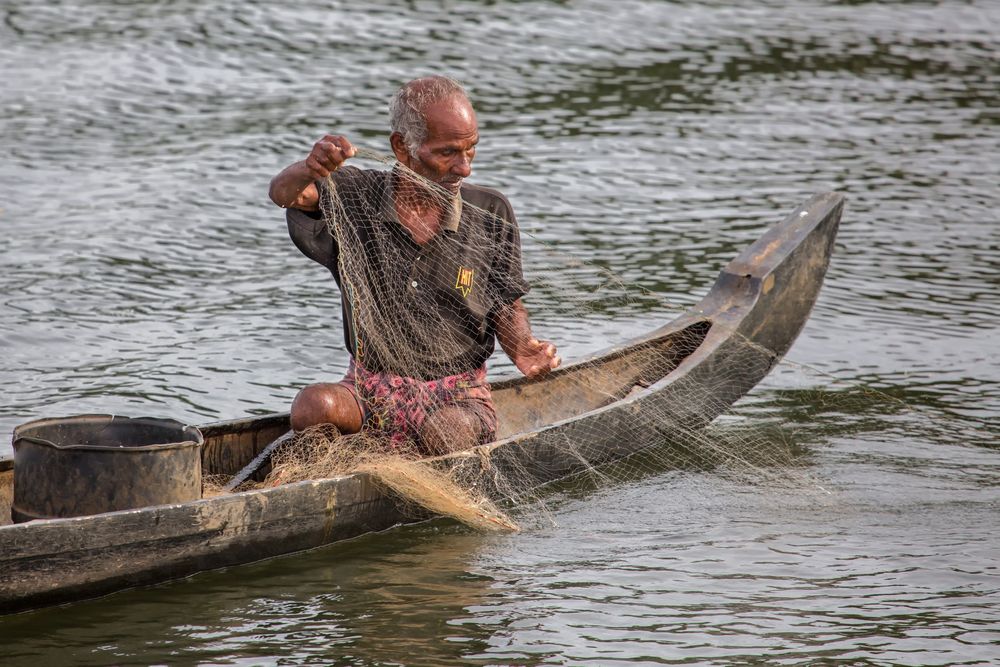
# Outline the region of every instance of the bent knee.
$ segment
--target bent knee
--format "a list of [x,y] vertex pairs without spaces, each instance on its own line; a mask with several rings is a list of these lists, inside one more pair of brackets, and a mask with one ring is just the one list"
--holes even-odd
[[319,424],[333,424],[344,433],[352,433],[360,430],[361,422],[360,408],[356,399],[348,388],[334,383],[319,383],[304,387],[296,396],[291,407],[291,428],[297,432]]
[[472,412],[458,407],[451,406],[440,409],[428,416],[420,430],[421,443],[430,455],[441,455],[473,447],[481,443],[484,429],[481,420]]
[[323,418],[331,404],[332,398],[332,392],[323,384],[313,384],[305,387],[298,392],[291,406],[291,426],[296,432],[320,423],[324,423]]

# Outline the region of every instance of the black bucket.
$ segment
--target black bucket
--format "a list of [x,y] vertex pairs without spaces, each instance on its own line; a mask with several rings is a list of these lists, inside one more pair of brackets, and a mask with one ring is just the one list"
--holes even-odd
[[169,419],[119,417],[106,415],[83,415],[38,420],[17,427],[13,433],[14,459],[14,485],[12,515],[14,521],[79,516],[154,505],[191,501],[201,498],[201,449],[203,438],[199,430]]

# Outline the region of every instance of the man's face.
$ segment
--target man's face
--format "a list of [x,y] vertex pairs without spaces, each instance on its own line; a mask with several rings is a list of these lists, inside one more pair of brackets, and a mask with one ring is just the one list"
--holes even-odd
[[450,194],[457,195],[463,179],[469,176],[479,137],[475,114],[469,103],[458,95],[431,105],[426,112],[428,136],[415,153],[405,152],[409,159],[402,162],[416,173],[446,190]]

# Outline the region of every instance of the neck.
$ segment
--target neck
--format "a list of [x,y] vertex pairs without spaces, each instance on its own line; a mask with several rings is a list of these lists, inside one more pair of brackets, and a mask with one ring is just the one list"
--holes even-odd
[[393,191],[393,202],[397,218],[402,226],[406,229],[417,244],[423,245],[435,236],[441,230],[441,218],[448,209],[444,197],[428,191],[427,187],[419,183],[412,182],[411,179],[403,178],[398,181]]

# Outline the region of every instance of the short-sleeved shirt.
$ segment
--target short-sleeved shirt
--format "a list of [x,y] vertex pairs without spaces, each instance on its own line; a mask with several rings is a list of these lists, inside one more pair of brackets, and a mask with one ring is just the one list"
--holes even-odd
[[[304,254],[329,269],[340,288],[345,344],[358,363],[368,370],[428,380],[453,375],[481,367],[495,349],[495,314],[528,292],[522,272],[519,234],[513,210],[505,197],[495,190],[463,183],[452,214],[443,217],[440,231],[424,245],[417,244],[397,217],[393,194],[398,172],[343,167],[333,174],[338,198],[332,198],[325,182],[319,182],[322,214],[289,209],[286,216],[291,239]],[[336,238],[324,220],[336,205]],[[345,252],[340,244],[352,246]]]

